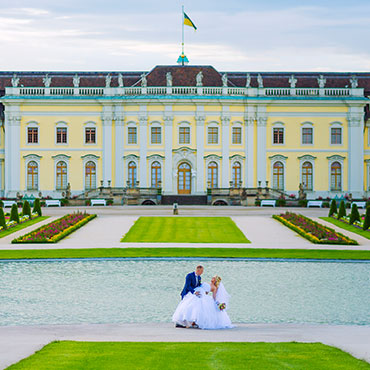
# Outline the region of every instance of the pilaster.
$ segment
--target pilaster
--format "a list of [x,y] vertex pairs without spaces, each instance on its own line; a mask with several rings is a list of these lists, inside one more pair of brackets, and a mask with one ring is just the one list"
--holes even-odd
[[229,132],[230,116],[225,114],[221,116],[222,130],[222,170],[221,187],[226,188],[230,187],[229,183],[230,173],[229,167],[230,168],[229,158],[230,138]]
[[114,187],[125,187],[124,171],[124,167],[123,158],[125,154],[124,151],[124,144],[125,140],[124,135],[124,116],[123,107],[116,107],[115,118],[115,172]]
[[113,106],[103,106],[102,120],[103,134],[103,153],[102,157],[103,163],[103,185],[108,187],[108,181],[112,181],[112,141],[113,133],[112,135],[113,115]]
[[147,135],[148,117],[145,111],[145,114],[141,113],[139,117],[139,131],[140,137],[139,141],[140,149],[140,156],[139,177],[139,187],[147,187]]
[[267,180],[266,175],[266,137],[267,115],[264,113],[257,111],[257,182],[261,181],[262,185],[264,185],[266,180]]
[[254,150],[255,152],[254,143],[254,129],[255,117],[251,115],[246,115],[244,119],[245,121],[245,131],[244,129],[245,137],[244,144],[245,150],[246,163],[245,174],[245,186],[251,188],[255,186],[254,181],[255,174],[254,171],[255,166],[254,165]]
[[197,150],[196,155],[197,170],[196,185],[196,190],[198,194],[205,193],[204,168],[204,128],[205,118],[204,111],[199,110],[199,106],[197,113],[195,117],[196,123],[196,146]]
[[164,183],[163,185],[164,193],[167,194],[173,193],[173,183],[172,168],[173,164],[172,151],[173,145],[172,141],[173,135],[173,115],[166,114],[163,118],[165,125],[165,131],[164,135],[165,143],[165,151],[164,174]]

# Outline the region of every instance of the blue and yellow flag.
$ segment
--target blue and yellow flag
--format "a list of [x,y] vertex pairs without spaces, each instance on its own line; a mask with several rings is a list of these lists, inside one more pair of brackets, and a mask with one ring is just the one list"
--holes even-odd
[[186,25],[192,27],[196,30],[197,28],[190,18],[189,18],[185,12],[183,13],[184,15],[184,25]]

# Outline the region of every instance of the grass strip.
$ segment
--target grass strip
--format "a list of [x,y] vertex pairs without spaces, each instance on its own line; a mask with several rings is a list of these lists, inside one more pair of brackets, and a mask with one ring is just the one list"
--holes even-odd
[[350,225],[346,223],[332,217],[321,217],[319,218],[343,229],[357,234],[365,238],[370,239],[370,232],[362,230],[352,225]]
[[7,236],[13,233],[23,229],[27,227],[31,226],[48,218],[50,217],[48,216],[41,216],[32,219],[25,222],[12,227],[4,230],[0,231],[0,238],[6,237]]
[[326,260],[330,259],[339,260],[370,260],[370,251],[352,250],[316,250],[294,249],[268,249],[246,248],[195,248],[190,247],[186,248],[107,248],[85,249],[55,249],[13,250],[0,250],[0,259],[45,259],[49,258],[53,259],[76,258],[136,258],[145,257],[162,258],[168,257],[223,258],[270,258],[293,259],[317,259]]
[[89,342],[58,341],[50,343],[34,354],[14,365],[10,366],[7,370],[23,370],[27,369],[48,370],[125,369],[248,369],[264,370],[297,369],[311,370],[316,369],[324,370],[355,369],[370,369],[370,364],[358,359],[339,349],[319,343],[271,343],[225,342],[221,343],[193,342],[188,343],[170,342]]
[[237,226],[233,220],[229,217],[140,217],[121,240],[121,242],[152,243],[251,243]]

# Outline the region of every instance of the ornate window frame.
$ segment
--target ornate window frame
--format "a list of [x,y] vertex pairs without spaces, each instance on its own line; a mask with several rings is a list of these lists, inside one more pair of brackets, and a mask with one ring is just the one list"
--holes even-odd
[[[177,144],[180,145],[191,145],[192,141],[192,130],[191,123],[188,121],[180,121],[177,125]],[[187,143],[180,143],[180,128],[186,128],[184,127],[189,128],[189,142]]]
[[[334,121],[330,123],[329,128],[329,145],[332,146],[336,147],[343,146],[344,140],[344,132],[343,128],[344,126],[342,122],[338,121]],[[332,128],[340,128],[341,130],[341,143],[339,144],[333,144],[331,140],[332,132],[331,133]]]
[[[243,123],[240,121],[233,121],[231,125],[231,133],[230,131],[231,136],[230,145],[237,146],[241,146],[243,145],[244,131]],[[233,129],[236,128],[240,128],[241,130],[241,142],[239,143],[233,143]]]
[[[221,125],[219,122],[215,121],[211,121],[206,123],[206,142],[207,146],[219,146],[221,142],[221,134],[220,136],[221,129]],[[209,129],[211,128],[217,128],[217,143],[210,143],[209,140]]]
[[[42,157],[42,156],[35,154],[30,154],[23,156],[25,163],[25,185],[24,187],[25,191],[30,192],[35,191],[39,191],[40,187],[40,161]],[[36,162],[38,166],[37,183],[37,189],[28,189],[28,166],[29,162],[33,162],[32,161]]]
[[149,177],[150,181],[149,182],[151,187],[151,176],[152,164],[155,162],[159,162],[161,166],[161,178],[160,180],[163,185],[164,169],[164,156],[158,154],[155,154],[147,156],[147,163],[150,175]]
[[[83,141],[84,145],[91,146],[97,145],[98,141],[98,128],[96,122],[92,121],[86,121],[83,126]],[[86,140],[86,129],[89,128],[94,128],[95,130],[95,143],[87,143]]]
[[67,181],[66,181],[68,185],[69,181],[69,163],[71,156],[70,156],[63,154],[58,154],[54,156],[52,156],[52,158],[54,161],[54,189],[57,191],[62,191],[65,189],[57,189],[57,164],[59,161],[63,161],[66,163],[67,169]]
[[[126,127],[126,141],[126,145],[131,146],[135,146],[139,145],[139,137],[138,122],[131,120],[127,122]],[[129,143],[128,139],[129,135],[128,132],[129,128],[136,128],[136,143]]]
[[[315,133],[314,124],[311,122],[307,121],[302,123],[301,122],[301,127],[300,131],[301,137],[301,145],[304,146],[313,146],[314,144],[314,131]],[[312,130],[312,142],[310,143],[304,143],[303,140],[303,129],[305,129],[306,128],[311,128]]]
[[333,192],[331,189],[331,167],[334,162],[339,162],[341,166],[341,189],[334,192],[343,192],[344,185],[343,181],[344,167],[344,161],[346,158],[340,155],[332,155],[327,157],[328,161],[328,190],[329,192]]
[[282,190],[285,191],[286,185],[286,162],[288,158],[288,157],[278,154],[274,155],[269,157],[270,161],[270,179],[271,189],[273,185],[273,174],[274,164],[277,162],[281,162],[283,165],[283,172],[284,170],[283,179],[284,185]]
[[211,155],[204,156],[205,164],[205,170],[206,176],[205,175],[206,184],[207,188],[208,186],[208,167],[211,162],[215,162],[217,165],[217,187],[220,187],[221,181],[221,163],[222,157],[214,154],[209,154]]
[[308,192],[314,192],[315,190],[315,161],[317,157],[311,156],[313,155],[305,154],[307,155],[299,156],[298,158],[300,162],[299,165],[299,169],[300,183],[303,184],[302,173],[303,168],[302,168],[304,163],[306,162],[310,162],[312,166],[312,189],[310,190],[305,190]]
[[99,166],[98,168],[99,160],[99,156],[92,154],[81,155],[82,163],[83,182],[83,186],[84,192],[86,188],[85,184],[86,178],[86,171],[85,173],[86,168],[86,164],[91,161],[94,162],[95,166],[96,176],[96,187],[97,189],[99,185],[98,180],[98,173]]
[[[27,121],[25,128],[25,142],[27,146],[39,146],[40,144],[40,125],[37,121],[33,120],[28,122]],[[37,128],[38,130],[38,139],[37,143],[29,143],[28,140],[28,128]]]
[[[68,146],[69,144],[69,130],[68,123],[64,121],[59,121],[55,123],[55,145],[58,146]],[[67,134],[66,143],[58,143],[57,140],[57,129],[60,128],[66,128],[67,132],[66,130]]]
[[[163,144],[163,128],[161,122],[157,121],[154,121],[150,122],[149,127],[149,133],[150,141],[150,145],[157,146],[159,146]],[[160,142],[158,143],[153,143],[152,140],[152,128],[160,128]]]
[[[274,146],[285,146],[286,144],[286,136],[285,123],[281,121],[277,121],[271,124],[271,145]],[[278,129],[276,128],[282,128],[283,130],[283,143],[274,143],[274,129]]]
[[[241,169],[240,173],[241,177],[241,187],[243,187],[243,185],[245,182],[246,165],[245,156],[239,155],[240,154],[235,154],[229,158],[230,162],[230,166],[229,170],[230,172],[229,177],[230,181],[233,181],[233,172],[232,174],[234,163],[236,162],[240,163]],[[237,184],[238,186],[240,185],[238,184]]]
[[128,186],[127,185],[128,177],[128,164],[133,161],[135,163],[136,167],[136,181],[138,181],[139,170],[140,158],[138,155],[133,154],[129,154],[124,156],[123,155],[124,169],[124,187]]

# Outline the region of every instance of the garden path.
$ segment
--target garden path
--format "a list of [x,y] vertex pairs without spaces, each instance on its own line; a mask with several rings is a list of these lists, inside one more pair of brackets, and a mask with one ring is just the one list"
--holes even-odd
[[370,362],[370,326],[322,325],[294,324],[239,324],[236,328],[228,330],[213,330],[177,329],[171,323],[146,323],[144,324],[94,324],[72,325],[24,326],[6,326],[1,328],[0,335],[0,368],[2,369],[32,354],[48,343],[55,340],[98,341],[171,342],[286,342],[292,341],[303,342],[318,342],[337,347],[352,354],[356,357]]

